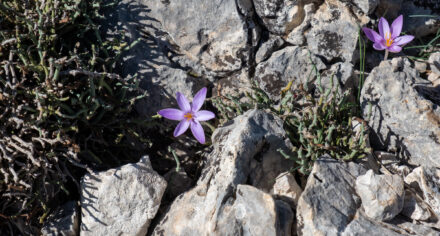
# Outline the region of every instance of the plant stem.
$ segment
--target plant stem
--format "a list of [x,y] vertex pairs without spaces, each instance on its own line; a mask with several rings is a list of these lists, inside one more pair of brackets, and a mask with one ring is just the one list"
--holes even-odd
[[384,61],[386,61],[387,60],[389,51],[386,49],[385,48],[385,52]]

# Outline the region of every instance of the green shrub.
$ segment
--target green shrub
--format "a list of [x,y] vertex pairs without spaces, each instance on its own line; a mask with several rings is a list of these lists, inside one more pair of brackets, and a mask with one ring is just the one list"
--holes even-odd
[[[267,94],[257,86],[259,85],[254,82],[252,90],[252,94],[246,94],[250,101],[249,103],[240,103],[237,98],[231,96],[220,98],[214,98],[213,103],[220,112],[220,117],[223,122],[252,108],[257,108],[269,111],[280,117],[284,122],[284,128],[293,146],[292,151],[293,155],[289,155],[279,150],[284,157],[294,160],[297,165],[291,170],[298,170],[303,174],[309,174],[315,160],[322,155],[326,153],[330,154],[333,158],[347,161],[352,159],[365,157],[371,150],[367,147],[366,140],[367,136],[365,122],[356,116],[361,116],[356,113],[357,109],[356,105],[349,101],[349,90],[345,93],[340,93],[334,86],[332,78],[331,87],[326,89],[318,85],[316,93],[307,88],[307,84],[300,84],[294,89],[292,81],[280,92],[282,96],[279,102],[271,100]],[[360,121],[361,127],[361,131],[358,135],[353,130],[352,125],[353,119]],[[321,76],[316,76],[319,80]]]
[[152,123],[138,118],[132,108],[135,100],[144,96],[138,85],[139,81],[135,78],[123,78],[113,71],[122,52],[134,45],[127,45],[122,34],[110,40],[102,40],[97,21],[104,18],[100,14],[101,10],[107,6],[104,0],[49,0],[43,1],[11,0],[0,2],[0,59],[1,63],[0,76],[0,175],[0,231],[7,233],[11,227],[16,227],[24,234],[34,234],[49,213],[51,207],[61,195],[69,194],[69,189],[65,183],[74,185],[86,169],[90,171],[108,168],[138,159],[142,152],[135,149],[134,144],[141,149],[148,147],[149,141],[141,138],[142,128]]

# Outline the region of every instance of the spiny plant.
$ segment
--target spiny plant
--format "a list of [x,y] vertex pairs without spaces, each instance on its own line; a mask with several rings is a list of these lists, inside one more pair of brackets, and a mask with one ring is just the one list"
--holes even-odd
[[[245,111],[251,108],[265,109],[279,116],[284,122],[284,128],[293,146],[291,155],[279,150],[284,157],[295,161],[297,165],[291,170],[298,170],[303,174],[309,174],[315,160],[322,155],[327,153],[336,159],[347,161],[364,157],[371,151],[366,142],[367,137],[366,124],[361,118],[357,117],[355,105],[348,100],[350,90],[342,94],[335,87],[333,76],[331,79],[331,87],[325,89],[321,84],[321,77],[317,76],[318,80],[317,93],[313,93],[311,89],[308,88],[308,84],[299,84],[295,87],[292,81],[285,88],[280,91],[281,95],[280,101],[274,101],[254,82],[252,88],[252,93],[246,95],[249,99],[250,103],[243,103],[239,102],[238,98],[230,96],[214,98],[213,103],[220,112],[220,117],[224,121],[236,115],[240,115]],[[359,133],[354,132],[352,125],[354,120],[360,121],[361,129]]]
[[0,232],[13,234],[18,229],[21,233],[27,235],[36,233],[39,226],[43,223],[59,196],[69,194],[68,182],[79,187],[77,181],[86,169],[90,171],[113,167],[129,161],[135,161],[142,152],[134,148],[133,143],[143,149],[152,143],[141,136],[142,128],[152,125],[150,121],[138,118],[132,108],[137,99],[144,97],[144,93],[138,87],[137,77],[123,78],[112,70],[117,66],[120,55],[135,44],[127,44],[122,33],[108,40],[103,40],[97,23],[104,18],[100,13],[102,9],[116,3],[102,0],[48,0],[44,1],[12,0],[0,2],[0,111],[0,223]]

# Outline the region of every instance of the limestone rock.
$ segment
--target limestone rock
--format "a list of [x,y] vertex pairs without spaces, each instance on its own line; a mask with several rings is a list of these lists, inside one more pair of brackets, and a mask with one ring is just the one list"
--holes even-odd
[[361,202],[355,193],[354,184],[357,177],[367,172],[363,167],[353,162],[342,162],[332,159],[328,155],[318,159],[315,163],[311,173],[308,178],[307,184],[298,202],[297,212],[298,230],[298,235],[337,235],[342,233],[344,229],[352,220],[355,216]]
[[[310,55],[308,50],[297,46],[291,46],[275,52],[268,60],[261,63],[256,67],[255,74],[255,78],[258,82],[260,88],[264,90],[272,99],[276,100],[280,99],[280,91],[292,80],[294,84],[305,83],[310,84],[314,82],[315,76],[312,65],[315,64],[318,70],[320,71],[327,67],[325,65],[317,56]],[[309,82],[308,79],[308,75],[311,75]]]
[[434,211],[436,215],[440,216],[440,170],[432,167],[419,167],[415,169],[409,175],[405,177],[405,182],[415,189],[420,190],[424,200],[430,207]]
[[[281,155],[275,152],[279,147],[287,151],[285,143],[285,133],[282,127],[282,121],[267,113],[257,110],[251,110],[229,122],[223,127],[217,128],[213,135],[213,150],[210,155],[196,186],[190,190],[180,195],[172,204],[169,209],[154,230],[153,235],[236,235],[242,233],[246,235],[265,235],[265,232],[279,232],[283,231],[281,226],[289,223],[272,224],[277,220],[266,218],[274,215],[273,210],[274,203],[271,196],[251,187],[240,185],[247,183],[253,183],[253,185],[263,186],[268,185],[259,183],[253,176],[262,181],[268,181],[272,178],[251,174],[258,172],[255,168],[259,166],[255,162],[266,163],[264,159],[271,159],[283,162],[284,169],[279,171],[277,175],[293,165],[293,163],[285,163]],[[258,212],[273,212],[267,215],[252,215]],[[257,225],[264,226],[260,231],[255,231]],[[263,200],[257,199],[264,199],[265,203],[261,205]],[[281,218],[277,214],[276,218]],[[267,173],[263,171],[259,173]]]
[[362,205],[367,216],[378,221],[385,221],[393,218],[400,213],[403,207],[404,199],[404,186],[403,179],[397,175],[377,175],[370,169],[365,175],[359,176],[356,180],[356,191],[362,201]]
[[317,9],[315,4],[314,3],[311,3],[304,5],[304,16],[301,24],[300,24],[291,31],[285,39],[285,40],[293,45],[303,46],[304,45],[306,40],[304,34],[311,26],[311,22],[313,18],[313,16]]
[[336,59],[340,59],[346,62],[351,62],[355,63],[359,56],[356,47],[358,39],[358,28],[359,20],[352,16],[349,8],[342,3],[336,0],[329,0],[322,4],[315,14],[311,22],[312,27],[306,34],[308,48],[310,49],[313,54],[320,55],[326,58],[327,61],[331,61]]
[[292,0],[253,0],[256,12],[261,19],[262,19],[265,26],[269,31],[275,34],[282,35],[288,34],[291,30],[297,26],[302,22],[304,15],[304,11],[302,1],[298,0],[290,1]]
[[[321,75],[321,85],[325,92],[328,89],[332,88],[332,91],[337,91],[341,95],[344,93],[348,93],[347,98],[348,96],[349,101],[355,102],[356,93],[358,85],[358,79],[356,75],[355,77],[354,71],[354,67],[351,63],[345,62],[339,62],[332,65],[328,70],[324,71]],[[319,86],[317,81],[315,86]],[[316,92],[320,92],[317,89]]]
[[[252,94],[252,87],[251,82],[249,76],[249,72],[244,69],[224,78],[222,78],[216,82],[216,86],[213,89],[213,94],[212,92],[213,97],[225,97],[229,96],[237,98],[241,103],[249,102],[249,98],[246,95],[246,93]],[[225,102],[230,105],[234,102],[227,103],[228,101]]]
[[[125,32],[129,44],[139,41],[121,56],[121,62],[122,75],[127,78],[136,76],[140,81],[140,87],[145,90],[147,97],[136,102],[136,109],[141,115],[150,116],[156,114],[159,109],[176,106],[175,93],[180,92],[191,98],[199,89],[209,84],[206,79],[190,75],[188,69],[176,66],[174,62],[170,60],[169,53],[163,42],[165,40],[156,35],[163,33],[159,22],[151,16],[153,13],[150,7],[152,1],[128,0],[122,0],[109,12],[105,14],[106,20],[102,23],[102,27],[106,29],[107,35],[104,37],[113,38],[121,32]],[[149,31],[149,37],[145,37],[144,31]]]
[[298,200],[301,194],[302,194],[302,190],[301,188],[297,183],[293,175],[289,172],[284,172],[279,175],[276,179],[271,192],[272,194],[286,202],[289,203],[292,208],[295,209],[298,204]]
[[353,1],[366,15],[370,14],[374,11],[378,4],[379,4],[380,0],[355,0]]
[[69,201],[63,205],[52,215],[48,218],[41,231],[42,236],[74,236],[78,235],[79,231],[79,207],[75,201]]
[[[190,0],[186,1],[174,0],[168,0],[166,1],[152,1],[148,3],[152,16],[161,23],[162,30],[169,34],[170,44],[175,45],[174,49],[180,54],[184,55],[186,59],[200,64],[209,70],[219,74],[239,70],[247,59],[250,52],[250,48],[248,44],[248,35],[251,27],[239,11],[235,0],[214,0],[210,1],[198,0]],[[241,10],[249,10],[248,4],[240,4]]]
[[[375,222],[377,221],[372,220],[366,216],[361,211],[356,214],[351,222],[346,226],[341,235],[344,236],[360,236],[364,235],[375,236],[385,236],[383,235],[392,236],[398,236],[405,235],[402,230],[389,224],[381,223]],[[334,234],[327,234],[330,235],[336,235]]]
[[277,36],[275,36],[271,35],[268,40],[261,45],[258,50],[255,57],[255,61],[257,64],[265,60],[275,51],[281,47],[284,43],[283,39]]
[[[235,217],[243,231],[242,235],[290,235],[293,218],[293,214],[288,205],[281,201],[275,201],[270,195],[251,186],[247,185],[237,185],[236,200],[233,206],[235,213]],[[281,224],[279,228],[273,226],[278,224]],[[276,218],[280,216],[280,220]],[[228,226],[228,223],[223,226]]]
[[431,71],[436,74],[440,76],[440,52],[436,52],[431,54],[428,61],[430,66]]
[[401,213],[406,216],[414,220],[422,220],[420,221],[428,220],[431,216],[431,214],[427,206],[422,202],[417,199],[414,193],[408,190],[407,189],[405,193],[404,204],[403,209]]
[[366,79],[361,94],[361,105],[364,117],[370,117],[369,124],[374,134],[370,141],[373,147],[387,148],[391,152],[400,151],[398,156],[399,158],[408,159],[409,164],[440,167],[440,160],[438,156],[440,149],[440,107],[433,102],[440,104],[435,98],[436,93],[428,87],[431,83],[420,78],[417,71],[412,66],[408,59],[395,58],[391,61],[384,61],[378,67],[374,68]]
[[81,223],[80,234],[85,236],[90,235],[145,235],[151,221],[155,216],[159,208],[161,200],[167,185],[166,181],[152,169],[148,156],[144,156],[138,163],[132,164],[128,164],[118,168],[92,174],[86,174],[81,181]]

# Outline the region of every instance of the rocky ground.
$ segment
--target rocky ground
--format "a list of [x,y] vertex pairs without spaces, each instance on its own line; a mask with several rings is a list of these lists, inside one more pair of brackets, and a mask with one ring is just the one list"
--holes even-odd
[[[197,235],[440,235],[440,53],[432,53],[426,62],[410,60],[405,54],[412,54],[411,50],[392,55],[391,59],[384,62],[382,52],[371,51],[371,44],[367,44],[366,65],[366,79],[361,92],[360,107],[370,129],[370,142],[374,151],[365,159],[354,162],[338,161],[325,154],[316,161],[309,176],[299,177],[288,171],[295,163],[282,157],[278,149],[289,151],[291,146],[281,119],[266,111],[253,109],[218,127],[215,131],[200,174],[172,170],[162,176],[157,173],[148,156],[144,156],[139,162],[84,176],[81,183],[81,199],[79,203],[69,202],[53,215],[41,232],[45,235]],[[150,97],[137,104],[138,111],[147,116],[154,115],[159,109],[176,106],[174,96],[178,91],[190,97],[205,85],[211,89],[209,97],[219,97],[229,94],[244,97],[244,93],[250,91],[252,79],[274,100],[280,99],[280,91],[291,81],[297,85],[310,82],[307,78],[314,66],[323,75],[334,74],[341,91],[356,91],[359,81],[359,27],[376,27],[378,17],[383,16],[390,20],[404,13],[404,32],[414,35],[419,40],[434,36],[440,28],[440,18],[409,17],[413,15],[439,14],[440,8],[436,1],[386,0],[209,0],[166,0],[156,1],[122,0],[114,11],[108,13],[109,21],[102,24],[110,33],[125,30],[132,40],[142,40],[123,57],[125,76],[139,76]],[[178,141],[174,146],[183,150],[189,148]],[[325,85],[330,76],[323,76]]]

